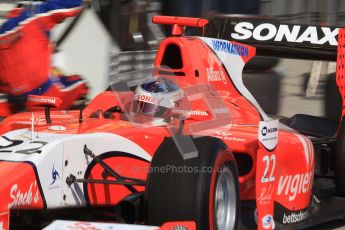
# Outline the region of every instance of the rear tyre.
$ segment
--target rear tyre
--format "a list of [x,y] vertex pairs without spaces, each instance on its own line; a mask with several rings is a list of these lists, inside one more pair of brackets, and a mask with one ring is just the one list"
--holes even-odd
[[[198,156],[194,158],[184,160],[172,138],[166,138],[155,154],[152,160],[146,190],[147,220],[150,225],[161,225],[165,222],[170,221],[179,221],[184,220],[195,221],[198,229],[236,229],[238,225],[239,211],[239,196],[238,175],[234,157],[221,140],[211,137],[201,137],[193,140],[195,146],[198,152]],[[181,136],[180,139],[191,138],[187,136]]]

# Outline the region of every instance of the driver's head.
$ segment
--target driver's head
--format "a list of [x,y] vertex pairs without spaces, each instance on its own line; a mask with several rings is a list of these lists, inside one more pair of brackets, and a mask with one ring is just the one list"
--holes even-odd
[[156,118],[170,118],[173,114],[174,109],[178,108],[184,96],[184,91],[177,86],[173,81],[164,78],[158,77],[147,80],[143,83],[138,86],[135,91],[133,101],[133,113]]

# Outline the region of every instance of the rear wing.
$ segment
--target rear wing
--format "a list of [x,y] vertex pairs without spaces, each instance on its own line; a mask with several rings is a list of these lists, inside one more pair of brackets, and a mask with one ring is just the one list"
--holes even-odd
[[215,16],[208,18],[208,23],[203,29],[198,31],[194,29],[195,33],[207,37],[216,38],[238,42],[254,46],[258,56],[271,56],[284,58],[303,59],[329,61],[336,61],[336,81],[342,100],[342,119],[345,115],[345,28],[340,28],[329,26],[299,25],[282,23],[269,18],[259,17],[227,16]]
[[206,19],[164,16],[154,16],[153,22],[159,24],[168,24],[172,25],[172,36],[179,36],[183,35],[187,25],[189,27],[186,34],[228,40],[250,45],[255,47],[257,56],[272,56],[286,58],[331,61],[336,61],[336,80],[338,88],[342,98],[343,107],[342,108],[342,118],[345,114],[345,28],[340,28],[328,26],[301,25],[281,23],[270,18],[260,17],[236,16],[214,16]]
[[270,56],[286,58],[300,59],[321,60],[336,61],[337,44],[339,28],[330,26],[301,25],[282,23],[280,21],[265,17],[235,16],[215,16],[208,18],[208,23],[203,30],[192,29],[189,34],[234,41],[245,44],[255,46],[257,51],[257,56]]

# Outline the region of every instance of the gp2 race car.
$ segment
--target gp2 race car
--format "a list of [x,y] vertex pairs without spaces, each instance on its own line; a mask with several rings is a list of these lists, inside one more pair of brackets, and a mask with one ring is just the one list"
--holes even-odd
[[[119,75],[108,90],[95,97],[85,109],[78,111],[62,111],[50,110],[58,107],[62,100],[54,97],[32,96],[28,97],[28,106],[45,107],[45,112],[21,113],[7,117],[1,124],[0,153],[0,225],[4,229],[26,227],[42,228],[55,219],[66,219],[141,224],[159,226],[170,221],[192,221],[175,223],[166,229],[251,229],[306,228],[345,215],[344,149],[345,145],[344,119],[335,125],[320,118],[303,115],[299,115],[279,121],[270,119],[264,112],[242,82],[242,71],[244,66],[256,53],[256,48],[239,42],[224,40],[230,37],[257,45],[258,53],[264,50],[271,55],[278,50],[281,56],[308,58],[337,58],[337,81],[343,99],[345,94],[344,63],[345,30],[325,27],[291,27],[267,23],[252,25],[249,20],[218,17],[208,19],[154,16],[153,23],[172,25],[172,36],[162,41],[155,60],[153,69]],[[186,26],[198,28],[192,33],[205,36],[183,36]],[[337,40],[335,35],[339,32],[338,57],[336,53]],[[320,30],[326,35],[322,38],[317,36]]]

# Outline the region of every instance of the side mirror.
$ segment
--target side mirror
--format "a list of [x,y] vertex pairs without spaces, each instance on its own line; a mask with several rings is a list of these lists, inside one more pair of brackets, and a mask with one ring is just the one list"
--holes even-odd
[[29,95],[27,101],[27,105],[30,107],[44,107],[45,109],[45,114],[46,122],[49,124],[53,123],[52,122],[50,116],[50,109],[53,108],[57,108],[61,105],[62,101],[60,98],[56,97],[45,96],[35,95]]

